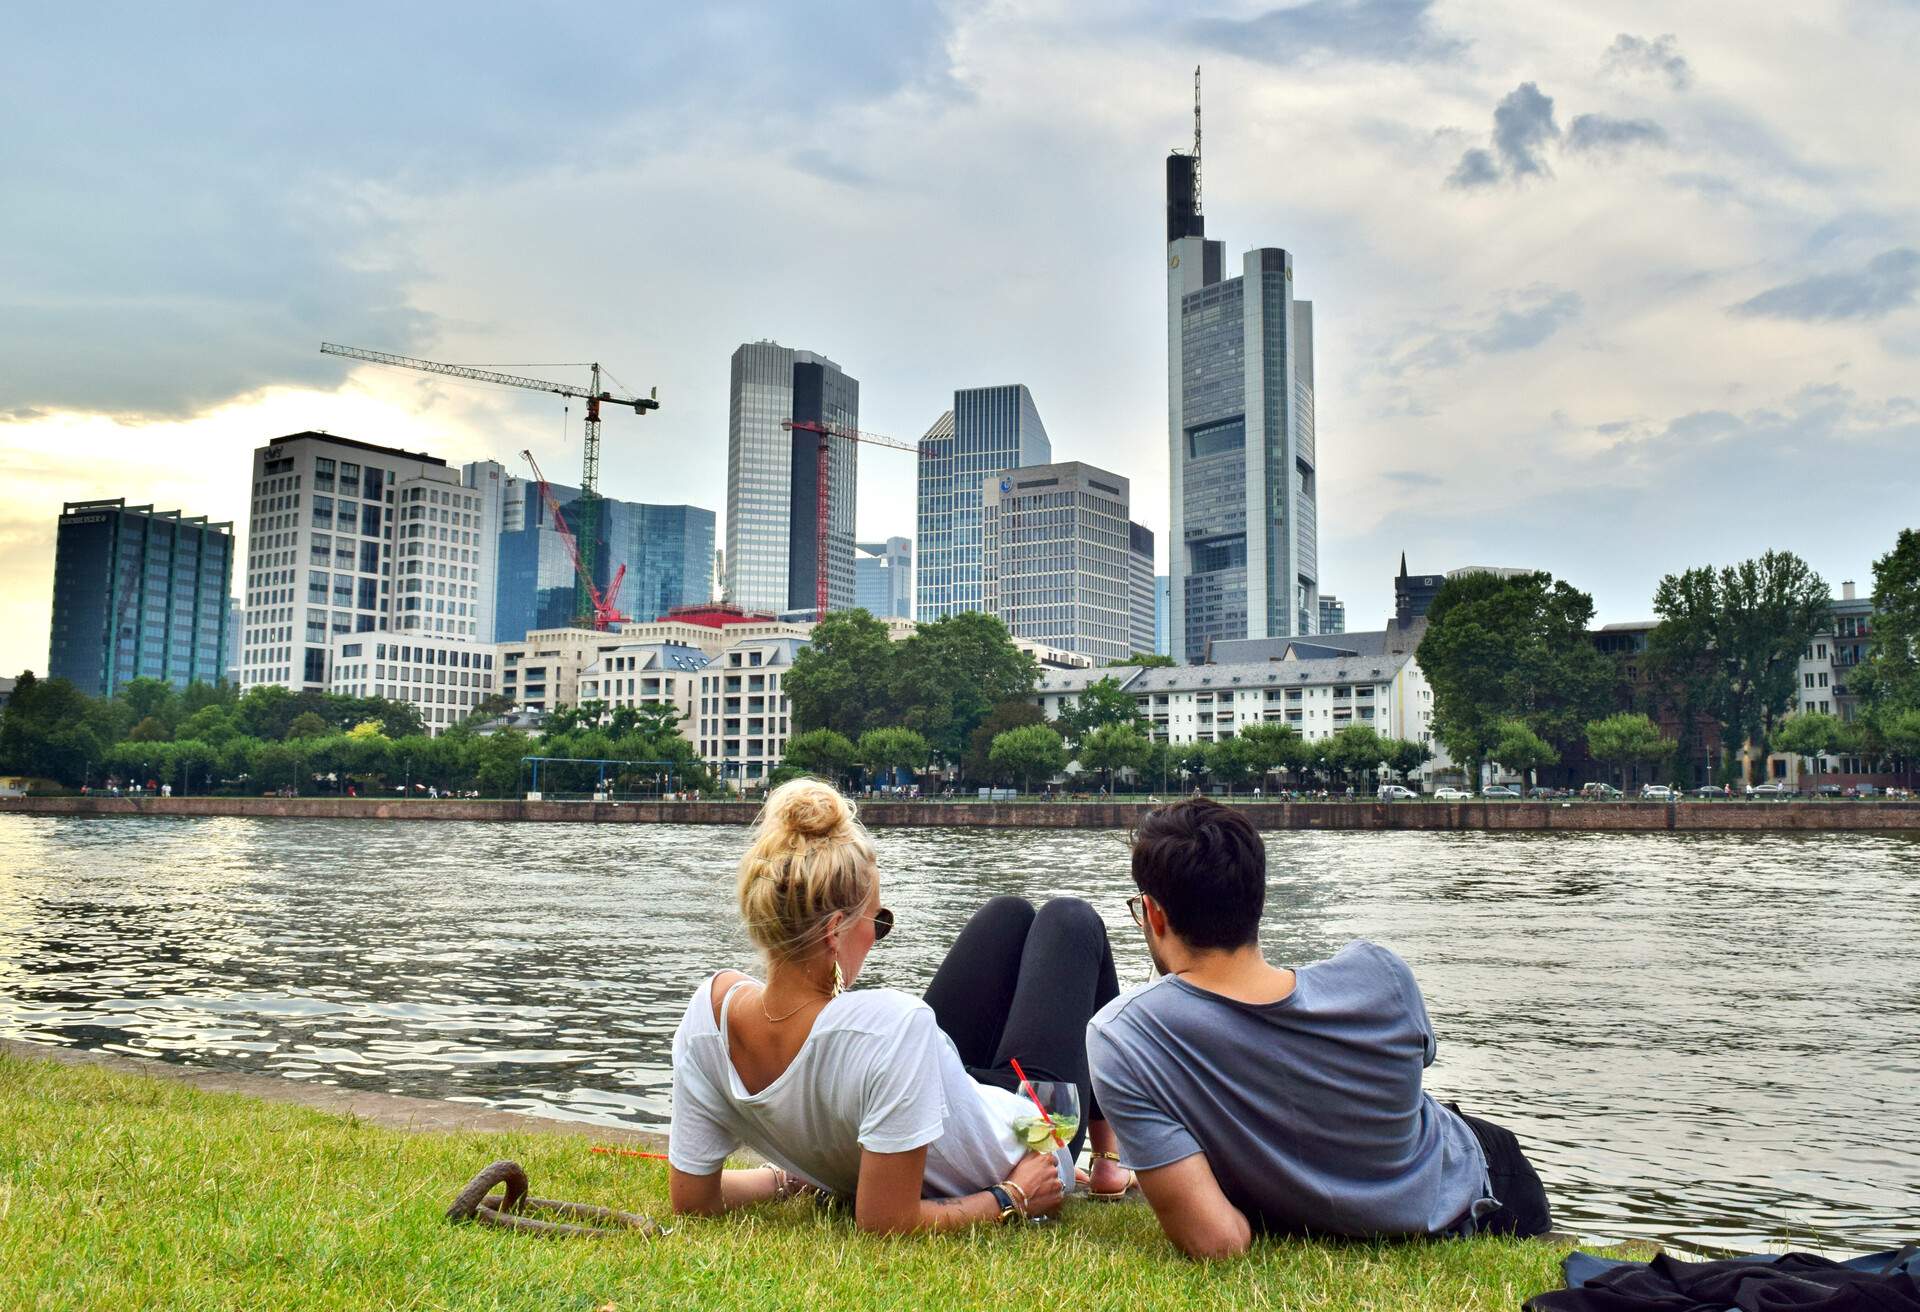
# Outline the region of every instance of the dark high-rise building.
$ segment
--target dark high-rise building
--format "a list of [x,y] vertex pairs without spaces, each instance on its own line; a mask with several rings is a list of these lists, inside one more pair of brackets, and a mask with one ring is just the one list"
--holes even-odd
[[232,525],[114,500],[65,503],[58,524],[48,676],[66,679],[88,694],[108,697],[136,677],[155,678],[182,689],[192,682],[218,683],[226,677],[233,560]]
[[1169,462],[1171,505],[1169,552],[1171,654],[1178,660],[1198,662],[1209,641],[1311,634],[1318,616],[1316,479],[1312,306],[1293,297],[1293,259],[1284,249],[1260,248],[1246,252],[1237,276],[1224,277],[1224,243],[1207,239],[1200,209],[1198,136],[1195,154],[1174,154],[1167,159]]
[[1153,531],[1140,524],[1129,521],[1129,584],[1130,618],[1129,637],[1130,655],[1151,654],[1156,651],[1156,603],[1155,542]]
[[[767,613],[816,608],[819,571],[819,463],[822,434],[813,428],[783,425],[819,425],[839,434],[858,430],[859,384],[825,356],[764,341],[742,345],[734,352],[731,368],[724,589],[732,604]],[[853,544],[858,444],[846,436],[828,435],[829,482],[827,510],[828,610],[847,609],[855,603]]]
[[1446,580],[1446,575],[1409,575],[1406,559],[1403,551],[1399,573],[1395,579],[1395,613],[1397,622],[1404,626],[1415,620],[1426,616],[1439,590]]

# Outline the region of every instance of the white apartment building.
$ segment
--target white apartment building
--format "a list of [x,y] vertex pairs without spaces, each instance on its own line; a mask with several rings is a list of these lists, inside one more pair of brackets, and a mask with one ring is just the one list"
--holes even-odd
[[737,791],[762,785],[783,757],[791,729],[789,706],[783,683],[805,641],[784,637],[746,640],[728,648],[698,674],[697,700],[692,725],[695,748],[730,788]]
[[603,653],[579,675],[578,692],[581,703],[600,701],[610,708],[666,705],[679,712],[682,734],[691,740],[696,736],[692,720],[699,671],[710,663],[710,657],[698,648],[677,643],[636,641],[626,642]]
[[1328,737],[1353,724],[1366,724],[1383,736],[1421,741],[1431,745],[1432,694],[1416,660],[1408,653],[1375,656],[1273,660],[1255,663],[1157,668],[1122,667],[1077,671],[1044,671],[1036,686],[1036,701],[1050,720],[1099,677],[1115,677],[1135,699],[1156,740],[1175,744],[1224,741],[1251,723],[1285,723],[1309,740]]
[[[241,688],[274,684],[300,690],[324,690],[331,684],[329,657],[336,638],[399,629],[446,638],[484,638],[489,630],[496,531],[479,521],[481,507],[460,476],[437,457],[310,431],[275,438],[253,453],[250,517],[242,587],[245,616],[239,666]],[[405,523],[412,536],[396,535],[398,511],[418,509]]]
[[354,697],[380,697],[417,706],[431,736],[470,716],[477,705],[495,692],[497,650],[491,644],[477,644],[459,638],[377,632],[338,636],[331,643],[329,692]]
[[629,640],[619,633],[576,628],[531,631],[522,641],[497,644],[500,691],[513,698],[516,710],[549,711],[578,704],[580,677],[600,659]]

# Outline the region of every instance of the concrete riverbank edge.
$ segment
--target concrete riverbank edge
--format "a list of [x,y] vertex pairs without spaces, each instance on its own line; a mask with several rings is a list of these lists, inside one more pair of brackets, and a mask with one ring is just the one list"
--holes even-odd
[[[1819,832],[1920,831],[1920,802],[1787,801],[1753,802],[1340,802],[1238,801],[1234,803],[1260,830],[1570,832]],[[183,797],[28,797],[0,798],[0,815],[218,817],[550,823],[747,825],[758,815],[758,803],[720,801],[620,802],[441,799]],[[1143,802],[1056,802],[894,801],[877,799],[860,802],[860,818],[872,827],[1035,828],[1130,829],[1154,804]]]
[[639,1130],[491,1109],[480,1105],[354,1089],[265,1075],[214,1070],[93,1049],[69,1048],[0,1038],[0,1057],[24,1061],[47,1061],[70,1066],[92,1066],[122,1074],[167,1080],[210,1093],[234,1094],[353,1118],[389,1129],[424,1132],[531,1133],[567,1135],[649,1152],[665,1152],[666,1136]]

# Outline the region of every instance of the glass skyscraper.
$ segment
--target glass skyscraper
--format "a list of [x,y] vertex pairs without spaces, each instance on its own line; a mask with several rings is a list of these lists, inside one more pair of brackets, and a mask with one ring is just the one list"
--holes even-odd
[[885,542],[857,543],[855,556],[856,588],[855,604],[876,617],[912,618],[913,600],[913,557],[911,540],[903,537],[890,537]]
[[[746,610],[775,613],[816,607],[818,574],[818,468],[821,434],[807,429],[783,429],[782,421],[819,423],[836,430],[858,430],[859,384],[823,355],[764,341],[740,345],[731,361],[724,585],[729,602]],[[828,609],[846,609],[854,604],[853,544],[858,443],[846,437],[828,437]]]
[[[602,544],[591,571],[603,590],[624,564],[626,570],[615,604],[635,620],[653,620],[673,607],[710,601],[715,519],[713,511],[686,505],[650,505],[602,497],[600,502]],[[531,632],[576,625],[575,567],[534,480],[510,479],[504,486],[494,609],[494,642],[518,642]],[[549,488],[571,525],[580,490],[552,483]]]
[[1208,640],[1312,634],[1318,618],[1316,477],[1311,303],[1293,300],[1293,262],[1287,251],[1264,247],[1245,253],[1240,276],[1224,278],[1224,242],[1206,240],[1197,201],[1197,158],[1176,153],[1167,160],[1168,364],[1170,487],[1169,589],[1171,654],[1180,661],[1198,661]]
[[89,695],[109,696],[137,677],[155,678],[184,689],[190,682],[217,683],[226,678],[233,560],[232,525],[114,500],[65,503],[58,523],[48,677],[64,678]]
[[925,623],[959,612],[984,610],[982,500],[986,479],[1006,470],[1051,463],[1051,444],[1029,390],[1022,384],[956,390],[953,409],[939,418],[922,439],[919,458],[917,530],[919,551],[916,618]]

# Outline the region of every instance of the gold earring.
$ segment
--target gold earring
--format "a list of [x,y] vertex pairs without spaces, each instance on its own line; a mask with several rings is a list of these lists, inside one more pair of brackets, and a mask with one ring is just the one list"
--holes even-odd
[[842,968],[839,962],[835,960],[833,966],[833,981],[832,996],[839,996],[844,990],[844,976]]

